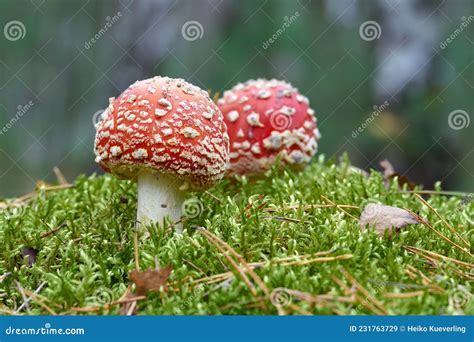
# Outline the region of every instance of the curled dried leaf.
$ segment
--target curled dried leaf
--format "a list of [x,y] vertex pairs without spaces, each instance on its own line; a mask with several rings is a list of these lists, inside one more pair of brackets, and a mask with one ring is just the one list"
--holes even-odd
[[151,291],[157,290],[165,284],[172,270],[172,265],[169,265],[164,268],[155,270],[151,269],[143,271],[139,271],[135,270],[131,271],[129,275],[129,279],[136,285],[136,295],[144,295]]
[[400,208],[379,204],[371,203],[364,208],[361,214],[359,221],[361,228],[364,229],[368,226],[370,227],[374,227],[380,236],[383,236],[386,230],[392,231],[394,229],[397,231],[409,224],[415,224],[419,223],[416,217],[406,210]]
[[406,183],[409,190],[414,190],[416,186],[416,184],[409,179],[404,175],[402,175],[395,171],[395,170],[391,162],[386,159],[381,161],[379,163],[383,170],[385,187],[388,189],[389,185],[389,183],[392,179],[397,178],[397,179],[398,184],[401,190]]

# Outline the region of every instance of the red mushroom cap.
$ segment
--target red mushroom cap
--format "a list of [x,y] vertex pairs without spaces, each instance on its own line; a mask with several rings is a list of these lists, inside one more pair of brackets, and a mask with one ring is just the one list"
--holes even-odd
[[95,148],[96,160],[104,170],[120,177],[134,179],[142,167],[154,172],[173,174],[198,186],[208,186],[223,177],[228,161],[229,140],[222,114],[210,98],[207,92],[181,79],[174,79],[166,77],[155,77],[150,79],[139,81],[132,85],[117,98],[109,100],[110,104],[102,115],[102,120],[97,125]]
[[230,142],[230,161],[229,172],[235,174],[251,174],[264,172],[270,168],[279,154],[283,163],[294,165],[304,165],[313,157],[317,150],[317,141],[320,137],[313,111],[309,106],[309,101],[287,82],[276,80],[257,79],[238,84],[230,90],[224,92],[223,97],[218,100],[218,105],[222,112],[227,125]]

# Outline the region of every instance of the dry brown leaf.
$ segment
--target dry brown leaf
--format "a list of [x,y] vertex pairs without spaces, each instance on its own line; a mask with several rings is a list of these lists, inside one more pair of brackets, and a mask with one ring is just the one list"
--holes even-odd
[[366,228],[366,226],[374,227],[381,237],[387,229],[391,232],[393,228],[397,231],[405,226],[409,224],[415,224],[419,223],[415,216],[403,209],[385,205],[370,203],[364,208],[361,214],[359,221],[362,229]]
[[384,178],[387,179],[395,175],[396,173],[391,162],[386,159],[379,162],[379,163],[383,170]]
[[136,295],[146,295],[150,291],[158,290],[162,286],[165,284],[172,270],[172,265],[169,265],[164,268],[155,270],[151,269],[143,271],[139,271],[135,270],[131,271],[129,275],[129,279],[136,285]]
[[23,247],[20,252],[21,257],[26,260],[27,267],[32,267],[35,262],[36,262],[36,258],[38,253],[38,250],[34,248],[30,247]]
[[397,177],[398,184],[400,188],[404,188],[403,187],[406,183],[409,190],[414,190],[416,186],[416,184],[409,179],[409,178],[396,172],[391,162],[386,159],[381,161],[379,163],[383,170],[385,187],[388,188],[389,186],[389,181],[396,177]]

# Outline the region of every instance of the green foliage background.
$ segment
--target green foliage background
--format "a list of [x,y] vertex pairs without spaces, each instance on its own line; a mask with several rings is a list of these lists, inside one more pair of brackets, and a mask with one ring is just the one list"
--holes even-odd
[[[457,132],[448,127],[448,114],[457,109],[465,110],[472,117],[474,103],[472,95],[474,82],[473,43],[474,25],[470,25],[443,51],[439,46],[461,23],[461,17],[473,15],[473,2],[469,0],[443,1],[411,1],[414,12],[421,18],[406,26],[402,20],[407,17],[403,4],[387,10],[389,1],[255,1],[251,0],[195,1],[110,1],[53,1],[6,0],[0,2],[0,26],[12,20],[19,20],[25,25],[26,35],[22,40],[10,41],[0,35],[0,127],[16,116],[17,108],[33,100],[34,106],[4,134],[0,134],[0,196],[18,195],[32,189],[36,180],[55,181],[51,169],[57,164],[70,180],[82,173],[100,172],[93,161],[93,114],[106,107],[109,97],[116,96],[135,80],[158,75],[181,77],[213,92],[220,92],[239,82],[258,77],[287,79],[307,95],[316,111],[323,137],[319,149],[331,159],[348,150],[355,165],[365,169],[377,167],[380,159],[389,158],[400,172],[429,188],[439,179],[445,188],[472,192],[474,158],[472,133],[474,124]],[[378,75],[381,52],[402,53],[387,42],[409,42],[420,35],[432,35],[431,43],[425,47],[429,58],[423,60],[413,78],[400,92],[387,97],[378,95],[384,80]],[[354,140],[350,134],[371,115],[374,105],[381,105],[386,99],[391,103],[387,111]],[[380,38],[369,42],[359,37],[359,26],[368,19],[379,22],[382,30]],[[183,24],[191,20],[199,21],[203,27],[202,39],[186,41],[181,34]],[[119,12],[123,15],[87,50],[84,45],[105,26],[106,20]],[[300,15],[266,50],[262,45],[297,11]],[[401,60],[393,66],[402,75],[407,66]],[[404,35],[407,27],[411,27],[411,36]],[[335,15],[331,12],[334,7],[340,8]],[[392,26],[390,18],[401,24]]]

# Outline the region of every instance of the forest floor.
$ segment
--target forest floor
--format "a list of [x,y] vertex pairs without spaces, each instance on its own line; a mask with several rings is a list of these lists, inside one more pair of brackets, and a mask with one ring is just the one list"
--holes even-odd
[[[41,182],[35,192],[13,202],[3,202],[4,210],[0,212],[0,314],[136,314],[151,315],[280,314],[397,315],[418,314],[433,315],[474,314],[473,280],[474,274],[472,215],[474,211],[472,197],[459,195],[447,196],[438,185],[432,193],[425,195],[418,186],[421,197],[401,186],[397,177],[387,180],[381,172],[371,171],[370,175],[352,168],[346,159],[336,166],[320,157],[302,172],[294,173],[288,170],[271,170],[265,178],[251,181],[244,177],[224,181],[205,192],[189,193],[183,234],[174,233],[172,224],[146,226],[135,232],[136,184],[108,176],[81,176],[71,185],[51,186]],[[374,229],[361,229],[358,218],[368,202],[409,209],[424,220],[395,232],[387,231],[382,238]]]

